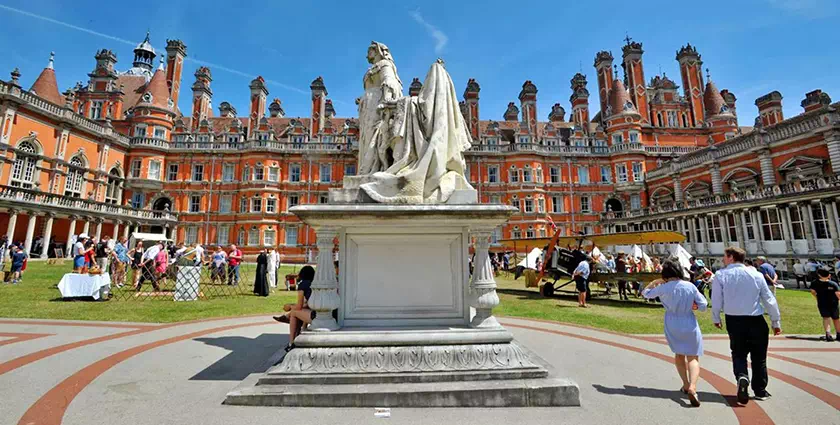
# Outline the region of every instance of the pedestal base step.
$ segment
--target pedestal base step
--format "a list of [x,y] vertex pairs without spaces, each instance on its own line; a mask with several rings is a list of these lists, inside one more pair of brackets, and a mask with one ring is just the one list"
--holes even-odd
[[244,386],[229,392],[223,404],[234,405],[306,407],[493,407],[580,406],[579,386],[570,380],[555,378],[535,379],[490,380],[454,382],[398,383],[329,385],[266,385]]

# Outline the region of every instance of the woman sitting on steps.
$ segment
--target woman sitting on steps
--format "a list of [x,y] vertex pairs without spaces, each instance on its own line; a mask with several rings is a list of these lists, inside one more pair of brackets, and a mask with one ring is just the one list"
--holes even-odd
[[311,323],[316,317],[316,312],[309,309],[307,304],[312,292],[311,285],[315,275],[315,271],[313,267],[309,266],[304,266],[300,271],[298,278],[297,289],[297,302],[294,304],[286,304],[284,307],[285,314],[273,317],[276,321],[289,324],[289,343],[285,349],[287,352],[295,348],[294,341],[303,325]]

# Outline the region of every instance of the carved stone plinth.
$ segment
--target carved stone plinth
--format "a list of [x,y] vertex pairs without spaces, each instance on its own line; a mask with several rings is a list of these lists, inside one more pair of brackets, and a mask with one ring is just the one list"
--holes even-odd
[[[579,405],[579,387],[568,380],[554,379],[543,361],[513,341],[512,335],[497,322],[492,311],[499,303],[489,255],[491,233],[514,213],[516,208],[500,205],[395,205],[347,203],[293,207],[291,211],[318,232],[319,259],[310,305],[324,321],[314,322],[295,339],[295,348],[265,374],[252,376],[227,396],[225,404],[250,405],[359,407],[552,406]],[[332,246],[335,238],[339,241],[339,274],[336,282],[332,260]],[[468,262],[471,240],[475,240],[475,271],[470,277]],[[357,190],[363,179],[352,179],[345,191]],[[332,309],[338,309],[337,322],[332,320]]]

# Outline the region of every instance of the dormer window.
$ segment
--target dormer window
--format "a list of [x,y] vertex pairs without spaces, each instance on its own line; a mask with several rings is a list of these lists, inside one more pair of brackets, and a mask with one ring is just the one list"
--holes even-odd
[[153,97],[151,93],[150,92],[146,92],[142,97],[143,104],[144,103],[152,103],[153,99]]
[[104,101],[92,101],[90,109],[90,119],[97,120],[102,119],[102,114]]

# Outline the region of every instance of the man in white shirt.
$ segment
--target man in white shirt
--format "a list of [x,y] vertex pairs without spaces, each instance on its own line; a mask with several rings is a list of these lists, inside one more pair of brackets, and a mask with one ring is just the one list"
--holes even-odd
[[280,266],[280,257],[275,248],[271,247],[268,253],[268,281],[269,285],[273,288],[277,286],[277,271]]
[[151,281],[153,287],[156,291],[160,290],[155,274],[155,257],[159,254],[163,247],[161,242],[157,242],[146,250],[143,254],[140,265],[141,275],[136,286],[136,290],[139,292],[144,281],[147,280]]
[[203,264],[205,250],[204,249],[199,243],[196,243],[195,248],[195,261],[197,265]]
[[587,258],[581,261],[573,272],[573,278],[576,284],[576,288],[578,292],[579,307],[587,308],[586,301],[586,297],[588,289],[588,281],[590,273],[590,259]]
[[780,313],[775,297],[770,291],[763,275],[753,268],[746,267],[743,263],[746,254],[744,250],[737,247],[729,247],[725,249],[724,263],[726,267],[720,270],[713,278],[712,305],[712,320],[717,328],[722,328],[720,313],[725,313],[727,331],[729,335],[732,360],[738,386],[737,398],[740,404],[746,404],[749,400],[748,388],[750,384],[747,357],[749,355],[752,365],[753,374],[752,387],[756,400],[765,400],[771,396],[766,390],[768,380],[766,363],[769,330],[763,315],[766,310],[770,317],[775,336],[781,334]]

